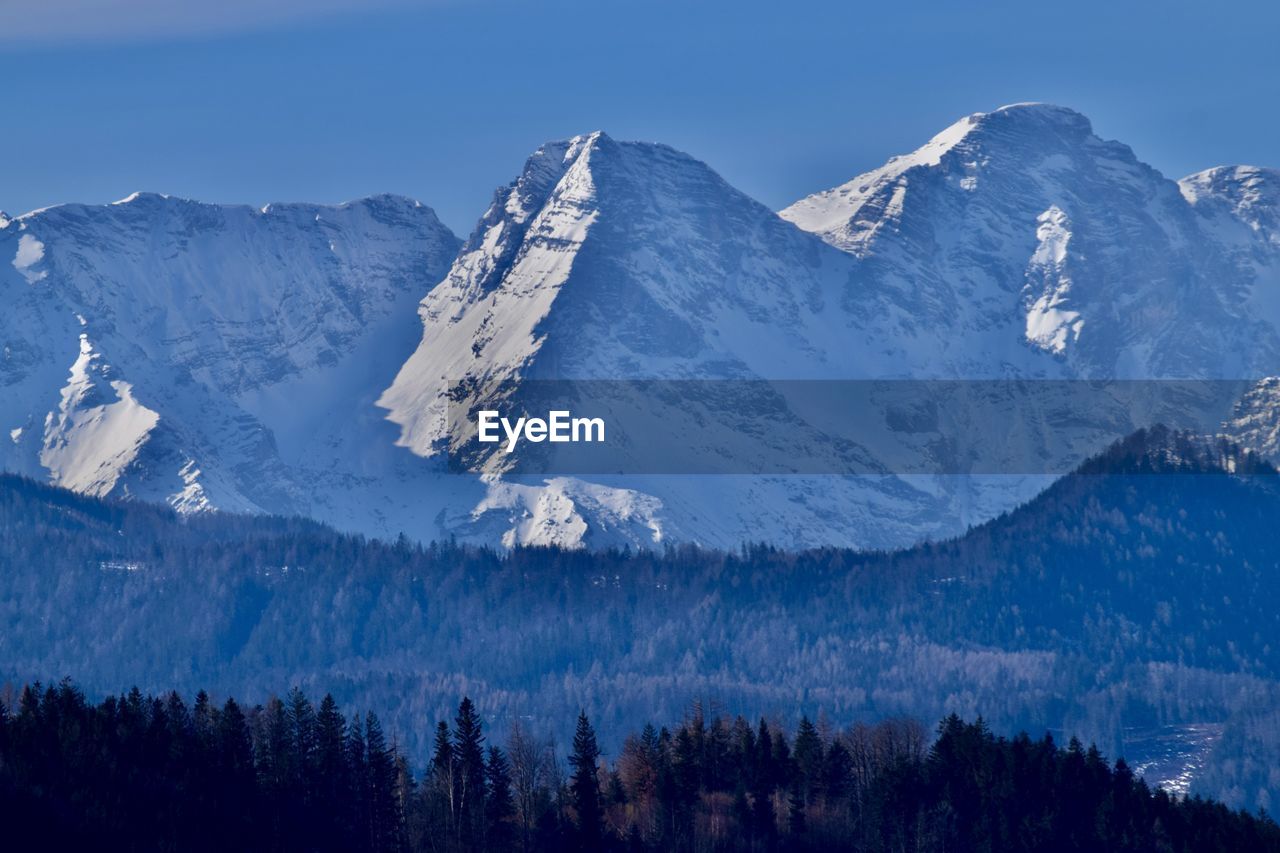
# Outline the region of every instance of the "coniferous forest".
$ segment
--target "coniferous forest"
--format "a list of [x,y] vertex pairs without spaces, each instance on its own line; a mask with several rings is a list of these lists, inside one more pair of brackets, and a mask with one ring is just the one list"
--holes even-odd
[[678,721],[693,698],[793,728],[803,715],[842,722],[982,716],[997,733],[1051,731],[1061,743],[1074,736],[1129,764],[1152,785],[1169,780],[1233,807],[1274,811],[1280,785],[1280,587],[1273,581],[1280,568],[1280,480],[1273,469],[1224,446],[1201,446],[1166,432],[1124,441],[1024,507],[956,539],[889,554],[836,549],[795,552],[757,546],[730,553],[681,548],[645,552],[520,549],[505,553],[460,545],[368,541],[304,520],[214,514],[185,518],[143,503],[98,500],[6,475],[0,476],[0,685],[71,676],[94,698],[138,684],[143,691],[193,696],[199,688],[266,708],[272,687],[296,685],[315,697],[331,693],[346,708],[375,709],[407,761],[424,768],[436,753],[429,721],[452,717],[460,696],[470,696],[495,742],[503,743],[520,724],[569,744],[578,710],[587,709],[605,752],[617,758],[622,743],[648,721]]
[[373,712],[344,714],[329,695],[316,706],[299,690],[250,708],[229,698],[218,704],[202,691],[189,702],[175,692],[157,697],[134,691],[93,704],[69,681],[53,686],[30,685],[0,715],[0,825],[11,850],[37,844],[55,849],[401,851],[760,851],[847,850],[874,851],[1280,851],[1280,828],[1269,819],[1198,798],[1180,799],[1149,789],[1121,760],[1112,765],[1095,749],[1020,735],[1010,740],[994,736],[983,722],[947,717],[933,733],[905,718],[838,730],[802,718],[793,732],[775,722],[710,713],[695,704],[680,721],[631,733],[616,756],[604,756],[587,715],[578,714],[566,757],[546,738],[517,725],[503,744],[491,742],[474,704],[464,697],[452,719],[435,725],[433,754],[426,767],[412,768]]

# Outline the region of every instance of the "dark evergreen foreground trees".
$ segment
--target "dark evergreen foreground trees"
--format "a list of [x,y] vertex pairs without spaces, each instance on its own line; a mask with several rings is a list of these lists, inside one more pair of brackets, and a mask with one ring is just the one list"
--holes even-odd
[[316,709],[300,691],[246,711],[231,698],[217,706],[202,692],[189,704],[174,692],[161,698],[133,692],[92,706],[78,689],[66,682],[55,687],[29,686],[0,716],[0,827],[9,849],[459,851],[657,850],[1078,851],[1280,851],[1280,828],[1270,820],[1199,799],[1179,800],[1149,789],[1121,761],[1112,766],[1093,748],[1057,747],[1051,739],[997,738],[982,724],[946,718],[932,743],[921,726],[906,720],[835,731],[803,719],[793,736],[768,722],[706,715],[696,706],[678,726],[634,733],[612,761],[604,761],[587,715],[579,715],[566,776],[554,749],[517,726],[505,748],[486,743],[483,724],[470,700],[464,698],[453,722],[437,725],[435,755],[420,777],[413,773],[372,713],[345,719],[329,696]]

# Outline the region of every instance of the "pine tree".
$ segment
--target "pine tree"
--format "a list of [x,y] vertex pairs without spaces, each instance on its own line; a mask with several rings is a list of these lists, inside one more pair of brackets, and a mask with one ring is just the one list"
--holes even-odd
[[752,834],[767,848],[776,834],[776,816],[773,803],[774,781],[775,775],[773,769],[773,737],[763,717],[760,722],[756,742],[757,763],[750,775],[751,812],[752,818]]
[[427,834],[456,841],[458,828],[457,813],[457,767],[452,734],[447,723],[442,721],[437,724],[435,739],[435,747],[427,778],[423,786],[422,795]]
[[482,724],[471,700],[465,696],[459,706],[455,724],[453,751],[457,769],[456,777],[457,797],[457,817],[462,849],[476,849],[482,844],[484,825],[485,769]]
[[253,793],[256,786],[253,751],[245,716],[234,699],[228,698],[217,718],[216,745],[218,776],[218,786],[225,792],[222,801],[230,816],[228,824],[218,827],[218,832],[227,842],[228,849],[243,847],[248,840],[249,830],[257,821],[257,803]]
[[799,725],[794,743],[793,756],[796,768],[799,791],[805,802],[811,800],[820,783],[823,773],[824,749],[816,729],[808,717],[803,716]]
[[245,784],[253,779],[253,750],[248,731],[244,714],[235,700],[228,698],[219,716],[218,725],[218,749],[222,766],[230,777],[231,784]]
[[197,693],[192,712],[192,722],[197,740],[202,750],[211,753],[214,747],[215,739],[215,711],[208,695],[203,689]]
[[380,723],[376,715],[370,712],[365,719],[366,787],[368,794],[369,836],[369,848],[373,851],[391,851],[398,848],[400,836],[400,815],[396,798],[396,765],[394,752],[387,746]]
[[326,694],[315,717],[314,731],[315,745],[311,771],[313,778],[311,785],[314,795],[313,809],[316,815],[332,817],[340,830],[338,838],[320,839],[331,849],[337,849],[351,843],[355,836],[351,806],[353,797],[346,750],[346,722],[331,694]]
[[310,702],[298,687],[294,687],[289,694],[287,706],[287,716],[290,732],[292,752],[291,761],[296,773],[306,782],[311,782],[307,775],[315,767],[317,743],[316,714]]
[[573,806],[577,817],[578,837],[580,848],[587,851],[599,850],[603,840],[602,814],[597,773],[600,753],[594,732],[584,711],[579,716],[573,741],[573,751],[570,757],[570,764],[573,771],[570,784]]
[[509,764],[502,750],[495,746],[489,746],[488,759],[485,766],[485,777],[487,792],[485,803],[485,849],[499,851],[509,849],[512,842],[512,818],[514,814],[514,803],[512,799],[510,769]]
[[266,794],[267,801],[278,821],[282,819],[281,812],[288,809],[292,793],[290,786],[292,776],[291,757],[293,752],[292,739],[284,705],[277,697],[272,697],[256,717],[255,736],[255,755],[259,780]]

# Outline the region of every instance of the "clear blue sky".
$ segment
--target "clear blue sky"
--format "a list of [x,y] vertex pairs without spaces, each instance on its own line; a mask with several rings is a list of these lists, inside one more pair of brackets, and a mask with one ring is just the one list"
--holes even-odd
[[0,206],[12,213],[63,201],[107,202],[142,188],[219,202],[337,201],[385,190],[411,195],[434,207],[454,230],[467,233],[497,186],[513,178],[529,151],[546,140],[602,127],[616,137],[664,141],[707,161],[734,184],[776,208],[917,146],[958,116],[1016,101],[1045,100],[1072,106],[1091,116],[1099,133],[1125,142],[1171,177],[1227,162],[1280,166],[1280,3],[1052,3],[903,3],[640,0],[200,0],[0,0],[0,70],[3,82]]

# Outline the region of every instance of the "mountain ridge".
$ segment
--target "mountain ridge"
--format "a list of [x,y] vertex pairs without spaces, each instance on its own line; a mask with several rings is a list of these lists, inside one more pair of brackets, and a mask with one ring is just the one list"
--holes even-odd
[[[17,218],[0,231],[0,289],[14,316],[0,327],[1,466],[93,490],[164,500],[189,511],[211,508],[310,514],[366,532],[519,544],[636,545],[680,540],[725,547],[759,535],[792,547],[831,543],[887,547],[954,533],[1025,500],[1045,485],[1039,480],[609,477],[509,478],[498,469],[479,479],[444,474],[452,393],[519,402],[526,381],[585,378],[774,379],[942,378],[946,379],[1241,378],[1280,373],[1280,191],[1272,170],[1226,166],[1170,182],[1119,143],[1096,138],[1087,117],[1053,105],[1019,104],[962,118],[917,150],[816,198],[845,218],[801,228],[730,186],[712,167],[663,144],[618,141],[601,131],[545,144],[495,197],[464,243],[418,202],[389,194],[337,205],[210,206],[144,192],[116,205],[53,207]],[[1069,432],[1028,438],[1064,471],[1100,444]],[[1147,424],[1138,414],[1107,410],[1084,426],[1105,437]],[[947,446],[945,423],[898,434],[912,452]],[[768,414],[743,399],[740,428]],[[1249,435],[1264,435],[1269,412],[1254,408]],[[1045,423],[1071,423],[1080,412],[1047,411]],[[1189,399],[1184,404],[1207,421],[1211,401]],[[677,411],[681,401],[667,400],[654,416]]]

